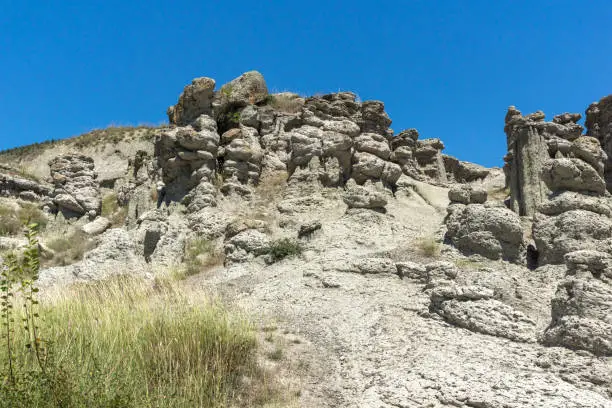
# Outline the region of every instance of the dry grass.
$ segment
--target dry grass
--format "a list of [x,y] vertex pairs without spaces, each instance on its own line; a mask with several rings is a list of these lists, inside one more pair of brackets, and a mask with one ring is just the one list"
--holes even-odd
[[115,192],[111,192],[103,197],[102,202],[101,215],[109,219],[113,227],[119,227],[124,226],[126,221],[128,212],[127,207],[120,206],[117,199],[117,195]]
[[214,241],[208,240],[201,238],[196,238],[187,243],[183,262],[185,269],[185,276],[191,276],[205,271],[215,266],[223,265],[225,258],[222,248]]
[[17,208],[7,205],[0,205],[0,236],[13,235],[19,235],[23,231],[24,225],[34,223],[38,224],[38,229],[40,230],[44,229],[48,221],[47,217],[36,205],[29,203],[21,203]]
[[47,267],[56,266],[64,266],[73,264],[83,259],[84,254],[95,247],[95,241],[82,231],[77,229],[69,233],[54,237],[45,242],[46,246],[53,251],[53,255],[48,258],[43,260],[43,264]]
[[440,256],[441,248],[441,244],[434,239],[436,238],[430,237],[424,237],[416,240],[416,246],[422,255],[431,258],[436,258]]
[[268,105],[279,111],[287,113],[299,113],[304,105],[304,101],[303,99],[290,94],[281,93],[281,94],[272,95],[268,95],[265,102]]
[[[32,385],[23,389],[30,395],[19,396],[29,402],[28,406],[47,407],[147,407],[168,408],[189,407],[268,406],[275,402],[283,404],[282,397],[273,378],[259,366],[256,360],[257,340],[252,325],[239,313],[231,312],[216,301],[200,297],[196,300],[189,298],[169,281],[154,283],[137,278],[119,277],[100,282],[78,285],[47,296],[41,300],[40,332],[53,356],[51,370],[61,374],[60,390],[64,400],[58,404],[38,378],[30,378]],[[17,355],[18,366],[27,368],[33,364],[30,353],[22,352]],[[26,339],[16,330],[16,350],[25,350]],[[5,350],[0,348],[0,358],[6,360]]]

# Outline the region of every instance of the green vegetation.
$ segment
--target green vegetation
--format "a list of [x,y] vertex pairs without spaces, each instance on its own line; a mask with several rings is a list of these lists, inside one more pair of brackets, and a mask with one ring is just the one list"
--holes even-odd
[[126,220],[128,211],[126,207],[120,206],[117,199],[117,195],[114,191],[104,196],[102,202],[101,215],[109,219],[113,227],[119,227],[125,225]]
[[0,408],[83,408],[87,407],[138,408],[257,406],[283,399],[273,381],[256,363],[257,342],[252,325],[241,316],[231,313],[217,302],[189,298],[169,280],[150,282],[140,278],[119,277],[96,283],[76,285],[38,298],[38,290],[34,284],[39,270],[38,247],[35,229],[30,227],[27,235],[29,244],[23,254],[7,256],[0,278],[0,292],[4,339],[0,344],[0,365],[3,379],[0,383]]
[[46,242],[47,247],[53,251],[53,255],[44,261],[45,266],[64,266],[72,264],[81,260],[86,252],[94,248],[95,244],[94,240],[85,233],[80,230],[74,230],[73,232],[61,235],[51,239]]
[[274,241],[271,243],[269,255],[269,259],[271,263],[277,262],[285,258],[290,257],[296,256],[301,254],[303,249],[301,245],[298,241],[287,238],[283,238]]
[[432,237],[425,237],[417,240],[417,247],[422,255],[434,258],[440,255],[441,248],[441,244]]
[[184,257],[185,273],[187,277],[204,271],[208,268],[218,265],[222,265],[225,259],[224,254],[214,241],[208,240],[201,238],[197,238],[192,240],[187,244]]
[[44,229],[48,221],[46,216],[36,205],[29,203],[23,203],[17,208],[6,205],[0,204],[0,236],[13,235],[17,235],[22,232],[24,224],[35,223],[38,229]]

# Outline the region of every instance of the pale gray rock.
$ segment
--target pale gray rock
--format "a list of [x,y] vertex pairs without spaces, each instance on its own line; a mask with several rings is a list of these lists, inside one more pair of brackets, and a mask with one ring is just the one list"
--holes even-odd
[[373,154],[365,152],[356,152],[353,156],[353,163],[352,167],[353,171],[352,176],[360,185],[369,179],[380,179],[384,170],[386,162],[382,159]]
[[387,204],[387,200],[384,194],[376,189],[373,185],[369,184],[362,186],[358,185],[353,182],[349,182],[346,186],[346,190],[343,196],[343,201],[347,204],[348,208],[362,208],[383,210]]
[[584,210],[607,216],[612,216],[612,204],[609,198],[569,191],[561,191],[561,192],[551,194],[548,199],[540,204],[537,209],[540,213],[551,216],[559,215],[566,211],[579,210]]
[[591,104],[586,111],[585,125],[587,130],[586,134],[599,140],[600,144],[606,155],[606,159],[604,165],[605,180],[609,191],[612,191],[612,95],[608,95],[597,102]]
[[386,138],[381,135],[373,133],[364,133],[354,139],[354,146],[357,151],[362,152],[370,153],[384,160],[388,160],[391,153],[389,145]]
[[563,263],[565,254],[575,251],[585,249],[603,251],[608,251],[612,242],[612,220],[606,216],[589,211],[581,210],[572,210],[550,217],[540,215],[536,216],[533,226],[533,237],[538,251],[541,264],[550,263]]
[[110,221],[104,217],[97,217],[95,220],[84,225],[81,228],[82,231],[89,235],[95,236],[100,234],[107,230],[111,225]]
[[476,186],[461,184],[459,185],[453,185],[450,189],[448,195],[449,199],[451,203],[470,204],[482,204],[486,202],[487,198],[487,192],[482,186]]
[[167,114],[171,124],[175,124],[179,126],[183,126],[187,125],[203,114],[208,115],[212,114],[212,103],[215,85],[215,81],[211,78],[201,77],[192,80],[192,83],[186,86],[180,96],[177,104],[168,108]]
[[506,208],[494,207],[488,208],[480,204],[473,204],[467,205],[455,204],[449,208],[449,213],[445,221],[447,229],[446,238],[464,254],[478,254],[491,259],[502,259],[514,262],[521,262],[524,256],[523,231],[519,217],[513,212]]
[[583,160],[595,169],[600,176],[604,177],[604,164],[607,159],[606,155],[602,149],[597,138],[586,136],[581,136],[573,141],[569,152],[575,157]]
[[59,207],[60,211],[65,210],[69,212],[65,215],[83,215],[91,211],[95,214],[99,214],[101,207],[101,200],[97,175],[94,170],[94,162],[92,158],[87,156],[75,153],[67,153],[69,154],[60,155],[49,161],[50,171],[51,178],[55,187],[52,194],[54,203]]
[[251,229],[240,232],[224,243],[224,249],[227,262],[245,262],[257,256],[267,254],[270,250],[271,240],[267,235],[257,230]]
[[597,355],[612,355],[612,315],[610,311],[612,307],[612,286],[598,279],[584,279],[568,278],[559,285],[556,295],[552,302],[552,321],[550,327],[545,331],[544,342],[548,345],[564,346],[576,350],[587,350]]
[[443,154],[442,156],[448,180],[460,183],[470,183],[479,180],[483,180],[490,174],[490,170],[487,168],[474,163],[467,162],[459,160],[455,157]]
[[536,337],[536,323],[524,314],[497,300],[493,299],[493,291],[489,289],[475,286],[465,287],[454,286],[443,286],[434,288],[431,294],[430,311],[438,314],[451,324],[476,332],[499,337],[504,337],[519,342],[534,342]]
[[267,86],[263,76],[258,71],[249,71],[234,79],[221,87],[219,91],[215,94],[215,111],[223,111],[218,105],[246,106],[250,104],[256,104],[264,101],[268,94]]
[[514,106],[510,106],[506,115],[504,128],[507,138],[508,154],[503,158],[506,162],[505,169],[507,180],[507,184],[510,188],[510,208],[520,215],[530,216],[534,214],[538,205],[544,201],[549,192],[545,184],[540,177],[543,165],[548,158],[547,134],[542,130],[541,124],[545,115],[539,111],[537,115],[528,115],[523,117],[520,112]]
[[584,192],[592,192],[598,194],[604,194],[606,191],[606,186],[603,179],[594,168],[580,159],[572,158],[564,158],[560,159],[549,159],[542,164],[542,179],[551,191],[566,190]]
[[421,283],[427,283],[428,278],[427,271],[425,265],[419,263],[408,261],[401,262],[397,262],[396,265],[397,270],[400,277],[409,279],[414,280]]

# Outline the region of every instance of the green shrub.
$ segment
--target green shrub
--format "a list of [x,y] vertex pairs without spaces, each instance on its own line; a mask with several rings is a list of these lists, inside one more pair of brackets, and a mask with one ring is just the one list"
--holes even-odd
[[296,256],[301,254],[303,249],[301,245],[298,241],[287,238],[281,238],[283,239],[276,240],[272,242],[270,247],[269,258],[270,262],[276,262],[288,257]]

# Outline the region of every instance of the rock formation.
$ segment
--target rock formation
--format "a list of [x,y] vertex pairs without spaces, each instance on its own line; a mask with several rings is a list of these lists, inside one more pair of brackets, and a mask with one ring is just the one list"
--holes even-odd
[[612,192],[612,95],[608,95],[597,102],[591,104],[586,111],[586,117],[585,121],[586,131],[586,135],[591,136],[598,139],[607,157],[605,161],[605,180],[608,191]]
[[525,245],[523,241],[523,231],[520,219],[515,213],[506,208],[485,205],[487,197],[487,192],[477,187],[463,185],[450,188],[448,195],[451,203],[448,207],[448,212],[445,222],[447,230],[446,237],[450,242],[465,254],[478,254],[491,259],[502,259],[514,262],[523,262],[525,255]]
[[564,114],[555,116],[552,122],[546,122],[544,113],[540,111],[524,116],[512,105],[506,115],[504,128],[507,138],[508,153],[504,159],[506,163],[504,168],[506,173],[507,183],[511,193],[510,206],[517,214],[530,216],[534,215],[538,205],[546,199],[549,190],[541,179],[541,172],[543,164],[550,158],[557,158],[568,157],[571,143],[581,135],[583,128],[576,122],[582,117],[578,114]]
[[49,162],[51,178],[55,189],[52,191],[53,201],[59,210],[66,215],[72,215],[81,216],[86,214],[93,218],[100,213],[101,207],[101,200],[97,176],[94,170],[94,161],[89,157],[74,153],[69,153],[55,158]]
[[564,258],[567,266],[566,279],[560,283],[555,297],[552,302],[552,321],[545,333],[544,338],[545,343],[552,346],[563,346],[576,350],[587,350],[597,355],[603,355],[612,356],[612,256],[607,253],[589,250],[580,250],[566,254]]

